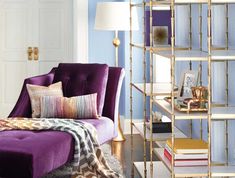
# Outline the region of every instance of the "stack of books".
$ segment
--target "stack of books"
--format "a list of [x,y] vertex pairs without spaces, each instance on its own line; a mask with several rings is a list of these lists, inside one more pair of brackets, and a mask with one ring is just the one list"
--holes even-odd
[[[176,167],[185,166],[204,166],[208,165],[208,144],[202,140],[197,139],[181,138],[176,138],[174,142],[174,164]],[[168,139],[165,146],[164,153],[165,157],[169,160],[171,161],[172,159],[172,144],[171,139]]]

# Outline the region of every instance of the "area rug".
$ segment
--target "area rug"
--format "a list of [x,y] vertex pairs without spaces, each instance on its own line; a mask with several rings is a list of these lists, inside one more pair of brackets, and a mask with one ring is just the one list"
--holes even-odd
[[[120,164],[120,163],[115,156],[111,154],[111,146],[108,144],[103,144],[101,147],[102,150],[104,154],[104,156],[107,161],[107,162],[111,169],[112,169],[116,172],[122,175],[125,177],[123,174],[123,170],[121,165]],[[44,178],[71,178],[72,168],[69,164],[68,164],[64,166],[55,170],[43,177]]]

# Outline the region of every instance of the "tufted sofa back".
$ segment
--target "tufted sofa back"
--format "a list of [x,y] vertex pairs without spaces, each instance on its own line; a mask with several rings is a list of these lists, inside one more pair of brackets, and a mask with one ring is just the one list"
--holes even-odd
[[78,64],[60,63],[56,70],[53,82],[54,83],[61,81],[62,81],[63,88],[63,92],[64,96],[68,97],[77,96],[88,94],[97,93],[97,106],[98,114],[101,115],[103,110],[105,96],[108,77],[109,67],[105,64]]
[[117,127],[118,107],[120,95],[121,87],[124,76],[124,69],[117,67],[109,67],[104,64],[68,64],[64,63],[59,65],[57,68],[53,68],[50,73],[43,75],[29,78],[25,80],[18,100],[9,117],[31,117],[31,108],[30,101],[26,87],[26,83],[38,85],[47,86],[54,82],[62,81],[63,85],[64,95],[68,97],[72,96],[79,95],[96,92],[100,92],[100,95],[98,99],[99,104],[98,108],[100,113],[102,110],[102,115],[109,118],[114,121],[115,127]]

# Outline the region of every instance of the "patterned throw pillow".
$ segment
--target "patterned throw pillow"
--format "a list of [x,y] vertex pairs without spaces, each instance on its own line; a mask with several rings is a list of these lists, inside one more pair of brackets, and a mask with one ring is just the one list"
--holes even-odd
[[40,117],[41,110],[40,107],[40,98],[43,96],[54,96],[63,97],[62,84],[62,82],[59,82],[52,84],[49,86],[48,87],[36,85],[27,84],[26,86],[28,91],[31,103],[32,113],[32,117]]
[[97,111],[97,93],[93,94],[85,95],[80,96],[72,97],[71,98],[63,97],[45,96],[41,97],[41,117],[50,118],[71,118],[76,119],[81,118],[79,119],[86,118],[98,118]]

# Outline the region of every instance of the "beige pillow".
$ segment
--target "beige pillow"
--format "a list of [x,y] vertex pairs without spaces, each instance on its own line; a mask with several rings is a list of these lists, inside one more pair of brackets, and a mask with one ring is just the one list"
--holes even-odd
[[62,84],[62,82],[59,82],[52,84],[49,86],[48,87],[36,85],[27,84],[26,86],[28,91],[31,103],[32,113],[32,117],[36,117],[39,118],[40,116],[41,111],[40,104],[40,100],[42,96],[54,96],[63,97]]

